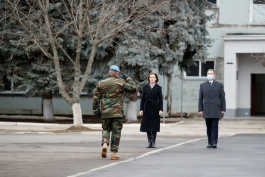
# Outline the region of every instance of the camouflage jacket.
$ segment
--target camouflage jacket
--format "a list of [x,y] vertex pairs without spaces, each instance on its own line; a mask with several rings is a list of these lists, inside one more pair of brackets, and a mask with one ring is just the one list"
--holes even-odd
[[103,80],[99,81],[99,82],[96,87],[94,94],[93,101],[93,111],[94,113],[98,112],[100,107],[101,113],[101,118],[113,118],[122,117],[124,116],[123,109],[123,102],[122,95],[124,91],[130,92],[134,93],[136,90],[136,86],[135,84],[129,76],[126,80],[126,82],[124,79],[120,79],[114,76],[109,76],[109,77]]

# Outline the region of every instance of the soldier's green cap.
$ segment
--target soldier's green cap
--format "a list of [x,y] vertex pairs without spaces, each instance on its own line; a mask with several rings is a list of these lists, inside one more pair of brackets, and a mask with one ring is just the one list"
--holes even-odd
[[110,70],[113,70],[117,72],[120,72],[120,70],[118,66],[114,65],[113,64],[110,68]]

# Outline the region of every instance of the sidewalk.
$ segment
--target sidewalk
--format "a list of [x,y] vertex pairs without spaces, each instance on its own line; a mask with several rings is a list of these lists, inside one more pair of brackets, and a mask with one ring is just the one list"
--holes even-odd
[[[161,123],[161,129],[159,134],[162,135],[192,135],[190,136],[197,135],[206,135],[206,128],[204,120],[201,118],[186,119],[174,118],[167,118],[168,120],[171,119],[171,121],[176,123],[167,123],[165,124]],[[250,119],[244,118],[246,119],[222,119],[219,124],[219,135],[221,136],[232,135],[242,133],[265,133],[265,118],[255,119]],[[69,131],[68,128],[72,126],[72,124],[65,124],[43,123],[36,123],[14,122],[0,122],[0,131],[8,132],[12,131],[21,132],[65,132]],[[123,134],[143,134],[139,131],[140,127],[140,123],[133,123],[127,124],[125,123],[122,130]],[[101,124],[82,124],[88,128],[92,131],[101,131]]]

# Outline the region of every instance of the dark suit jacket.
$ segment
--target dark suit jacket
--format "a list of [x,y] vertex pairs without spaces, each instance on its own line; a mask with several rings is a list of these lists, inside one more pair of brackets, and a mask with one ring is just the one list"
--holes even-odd
[[221,111],[226,111],[226,107],[225,94],[223,84],[214,80],[212,86],[210,86],[208,81],[204,82],[205,83],[200,84],[199,98],[198,108],[198,112],[203,111],[203,117],[206,118],[222,118]]

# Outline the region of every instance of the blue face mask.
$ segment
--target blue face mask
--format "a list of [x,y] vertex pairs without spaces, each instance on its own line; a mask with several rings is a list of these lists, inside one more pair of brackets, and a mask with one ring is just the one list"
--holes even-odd
[[208,81],[213,80],[213,75],[207,75],[207,80],[210,80]]

